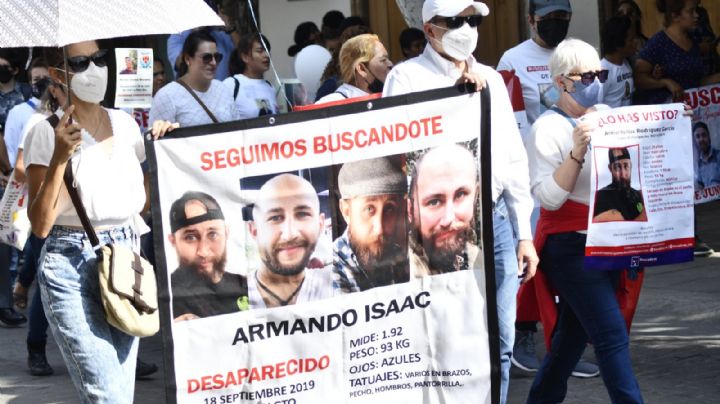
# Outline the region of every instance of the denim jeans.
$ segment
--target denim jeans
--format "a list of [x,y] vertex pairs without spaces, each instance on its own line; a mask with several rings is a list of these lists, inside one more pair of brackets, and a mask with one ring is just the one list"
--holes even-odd
[[[35,292],[30,303],[30,307],[28,315],[28,328],[27,341],[28,349],[44,352],[46,344],[48,323],[43,308],[40,289],[38,288]],[[41,239],[35,236],[31,233],[23,251],[24,255],[24,265],[19,275],[18,280],[22,285],[29,289],[36,276],[39,254],[42,249],[45,239]]]
[[516,303],[516,298],[519,286],[516,246],[513,236],[513,231],[511,223],[508,217],[507,208],[501,197],[493,211],[494,243],[494,251],[496,286],[496,295],[500,340],[501,390],[501,404],[506,402],[509,383],[509,378],[515,333]]
[[601,375],[612,403],[642,403],[643,399],[633,371],[629,353],[629,340],[626,325],[615,296],[615,289],[620,271],[590,271],[583,268],[586,235],[574,232],[550,235],[541,253],[541,269],[560,296],[561,303],[559,307],[558,320],[552,340],[550,352],[546,356],[535,378],[526,403],[558,403],[564,400],[567,390],[567,381],[584,350],[588,339],[592,340]]
[[[134,392],[134,380],[138,343],[138,338],[126,334],[107,323],[100,296],[96,255],[83,230],[59,226],[55,226],[48,237],[41,253],[38,280],[50,328],[62,354],[72,380],[82,401],[86,403],[132,403]],[[111,242],[132,246],[138,244],[130,228],[114,228],[97,232],[101,245]]]

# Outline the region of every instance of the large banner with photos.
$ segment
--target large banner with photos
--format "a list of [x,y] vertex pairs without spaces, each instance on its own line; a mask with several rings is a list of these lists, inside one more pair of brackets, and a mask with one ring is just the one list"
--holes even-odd
[[699,88],[687,90],[685,94],[686,102],[693,110],[692,128],[693,140],[693,162],[695,174],[695,203],[698,204],[720,199],[720,84],[716,84]]
[[497,324],[492,256],[489,158],[481,158],[482,150],[489,150],[489,138],[480,139],[482,93],[467,93],[459,87],[252,120],[180,129],[165,138],[147,144],[153,188],[154,236],[159,280],[168,401],[182,403],[490,403],[498,398]]
[[592,157],[590,206],[585,265],[586,269],[618,269],[648,267],[689,261],[693,259],[694,236],[693,215],[693,173],[689,118],[685,116],[683,104],[626,107],[597,111],[584,118],[596,121],[598,128],[593,135],[590,152]]

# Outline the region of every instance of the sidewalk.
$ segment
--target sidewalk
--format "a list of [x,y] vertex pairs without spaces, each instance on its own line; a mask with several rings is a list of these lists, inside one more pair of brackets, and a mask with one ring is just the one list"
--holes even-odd
[[[647,273],[631,336],[631,349],[634,367],[646,403],[672,404],[686,402],[696,404],[717,402],[720,392],[720,294],[720,254],[716,253],[713,257],[697,259],[693,262],[681,265],[650,268]],[[0,328],[0,403],[24,404],[65,403],[78,403],[74,389],[56,346],[51,342],[48,347],[48,359],[56,371],[52,377],[34,377],[27,374],[25,340],[27,327],[12,329]],[[142,360],[156,364],[161,368],[158,373],[136,383],[135,403],[163,403],[165,396],[163,378],[161,337],[157,336],[141,340],[140,355]],[[586,380],[571,378],[566,403],[598,404],[610,402],[600,377]],[[698,208],[698,232],[716,250],[720,250],[720,202]],[[524,403],[533,375],[513,369],[508,403]],[[541,356],[545,350],[538,337],[538,352]],[[587,358],[592,359],[592,352],[586,352]]]

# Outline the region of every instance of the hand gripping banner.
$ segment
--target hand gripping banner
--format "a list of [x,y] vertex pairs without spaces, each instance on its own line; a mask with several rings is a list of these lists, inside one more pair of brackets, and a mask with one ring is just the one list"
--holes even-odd
[[183,403],[428,403],[499,402],[499,356],[493,256],[489,123],[489,92],[476,93],[457,87],[237,122],[180,129],[156,142],[146,142],[152,183],[153,236],[158,269],[168,402]]

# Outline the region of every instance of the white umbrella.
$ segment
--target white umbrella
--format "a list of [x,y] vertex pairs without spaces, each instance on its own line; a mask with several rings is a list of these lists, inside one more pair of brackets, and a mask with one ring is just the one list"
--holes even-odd
[[0,48],[11,47],[31,47],[35,46],[58,47],[73,43],[89,40],[128,36],[176,33],[199,26],[215,26],[224,25],[223,21],[201,0],[0,0]]

